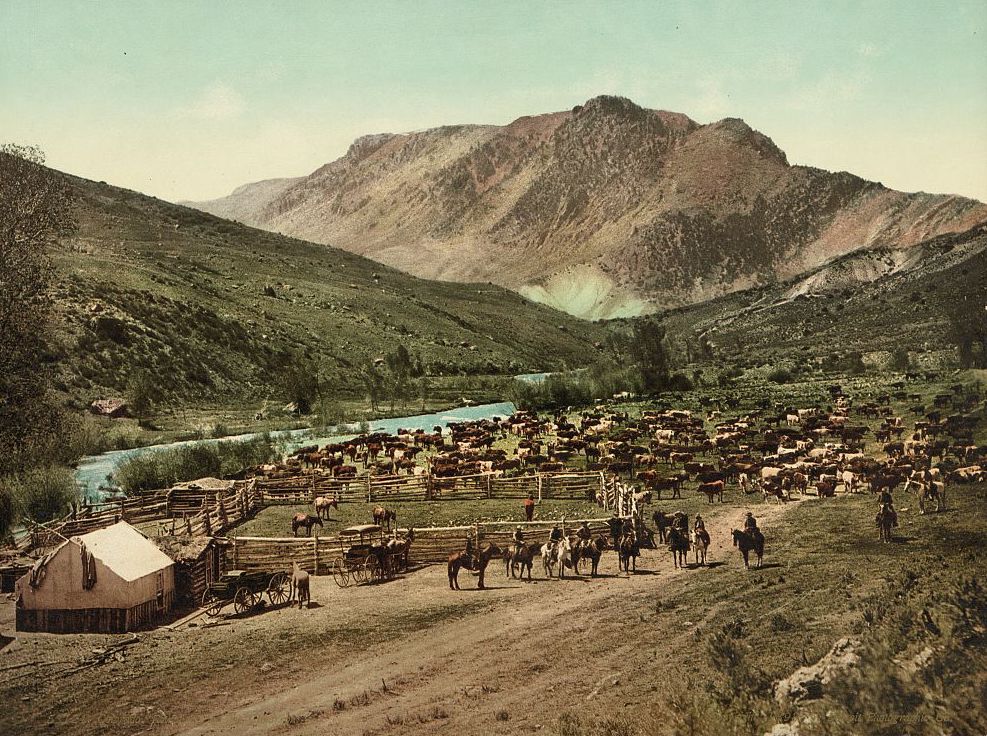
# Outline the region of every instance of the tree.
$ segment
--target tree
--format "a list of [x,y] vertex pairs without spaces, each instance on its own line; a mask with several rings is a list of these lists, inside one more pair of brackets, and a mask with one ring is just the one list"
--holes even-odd
[[44,156],[40,149],[9,144],[0,146],[0,474],[21,470],[42,461],[59,433],[62,411],[49,391],[51,366],[46,354],[53,312],[50,291],[53,273],[47,251],[74,227],[71,213],[72,189],[65,176],[43,166]]
[[635,323],[627,347],[630,357],[637,365],[641,375],[643,390],[651,392],[660,390],[667,384],[669,376],[669,358],[665,344],[666,334],[664,327],[650,320],[641,320]]
[[957,347],[960,365],[964,368],[980,368],[987,367],[987,286],[982,285],[975,293],[958,295],[946,303],[945,309],[952,338]]
[[283,389],[288,400],[295,405],[296,411],[300,414],[309,414],[315,401],[321,394],[322,387],[320,377],[316,366],[309,360],[302,357],[297,357],[286,366],[282,379]]

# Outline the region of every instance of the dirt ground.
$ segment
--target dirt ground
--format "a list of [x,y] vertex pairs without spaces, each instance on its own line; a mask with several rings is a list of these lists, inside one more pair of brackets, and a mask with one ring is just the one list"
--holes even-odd
[[[698,575],[726,580],[741,575],[771,575],[775,569],[744,573],[740,556],[731,546],[729,529],[741,526],[745,507],[716,505],[706,515],[713,538],[710,569],[673,570],[668,550],[644,550],[637,575],[618,574],[616,556],[609,551],[601,562],[601,576],[545,580],[537,566],[533,583],[505,579],[502,564],[492,565],[486,592],[476,591],[473,575],[461,573],[462,592],[449,591],[444,567],[431,566],[381,585],[339,589],[328,576],[313,578],[313,608],[285,608],[217,622],[201,618],[171,631],[163,628],[147,633],[118,661],[66,675],[92,649],[125,637],[22,635],[0,653],[0,681],[14,707],[1,718],[17,733],[90,733],[225,734],[528,733],[547,728],[566,707],[602,717],[616,708],[646,705],[650,692],[640,684],[653,678],[641,671],[643,653],[685,647],[694,627],[702,624],[703,610],[670,618],[659,616],[662,599]],[[630,624],[639,629],[643,621],[625,619],[626,610],[641,611],[641,602],[654,603],[655,619],[647,625],[648,639],[629,638]],[[770,542],[775,521],[796,504],[758,506],[757,513]],[[0,631],[13,635],[13,603],[0,604]],[[37,660],[46,664],[4,670]]]

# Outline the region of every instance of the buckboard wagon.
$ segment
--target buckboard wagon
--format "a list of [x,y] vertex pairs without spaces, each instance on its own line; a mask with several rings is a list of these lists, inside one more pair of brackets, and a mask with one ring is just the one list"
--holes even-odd
[[230,570],[223,574],[218,581],[211,583],[203,593],[202,605],[207,608],[207,613],[212,616],[217,615],[224,606],[232,601],[236,613],[240,614],[255,607],[262,599],[265,592],[271,605],[280,605],[287,602],[290,594],[290,575],[285,572],[270,573],[262,572],[250,572],[242,570]]
[[385,542],[383,528],[378,525],[361,525],[340,530],[341,558],[334,561],[332,571],[333,579],[339,587],[347,587],[351,585],[390,579],[397,573],[401,563],[400,554],[391,552]]

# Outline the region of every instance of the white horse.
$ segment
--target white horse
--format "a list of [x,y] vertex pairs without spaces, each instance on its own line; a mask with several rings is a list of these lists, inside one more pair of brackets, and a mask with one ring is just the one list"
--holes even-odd
[[707,550],[710,543],[710,538],[708,533],[705,529],[699,530],[694,529],[691,536],[691,542],[695,551],[696,563],[700,565],[706,565]]
[[546,577],[551,578],[553,577],[555,565],[559,564],[559,579],[565,578],[565,567],[572,567],[571,542],[567,537],[563,537],[562,540],[554,544],[548,543],[542,546],[541,551]]

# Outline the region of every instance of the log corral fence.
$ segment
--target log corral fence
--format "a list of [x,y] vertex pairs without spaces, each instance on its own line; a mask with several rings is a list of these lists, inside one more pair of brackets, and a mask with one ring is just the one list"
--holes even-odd
[[[279,538],[231,536],[225,540],[226,566],[232,569],[272,572],[284,570],[294,562],[312,574],[319,575],[330,574],[334,562],[343,558],[343,552],[352,541],[335,536],[304,538]],[[566,522],[551,520],[528,522],[485,522],[467,526],[415,528],[410,557],[413,566],[444,564],[451,552],[464,549],[467,536],[477,536],[480,545],[489,542],[503,548],[509,547],[514,529],[519,525],[524,527],[523,536],[526,542],[547,542],[550,529],[556,524],[564,526],[564,532],[575,531],[578,521]],[[592,534],[610,536],[606,518],[588,520]],[[406,534],[406,529],[398,529],[398,535]]]

